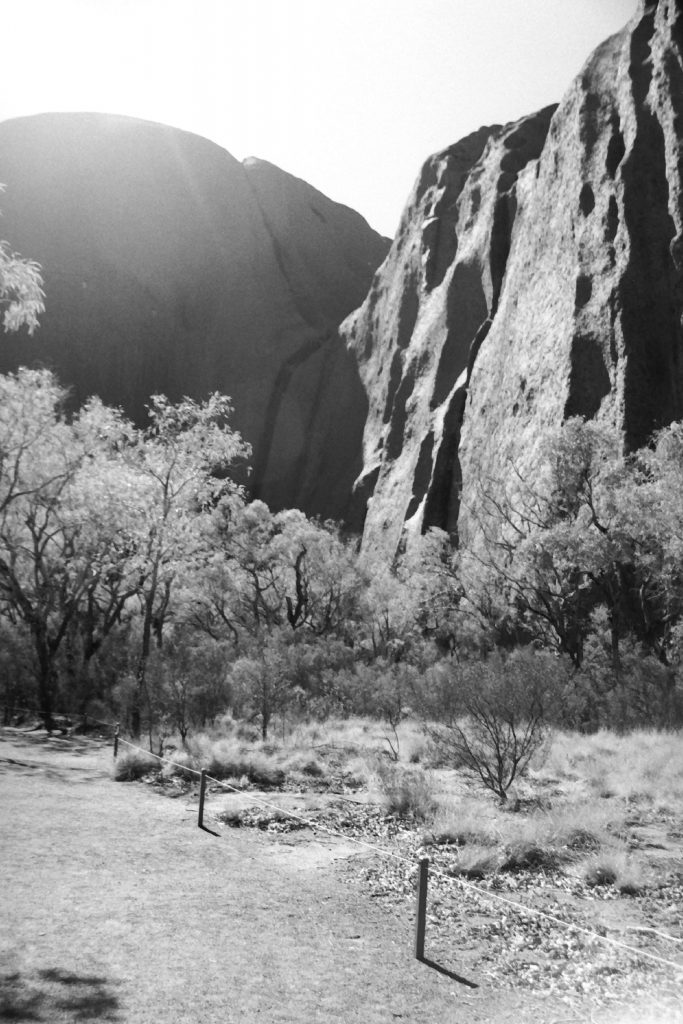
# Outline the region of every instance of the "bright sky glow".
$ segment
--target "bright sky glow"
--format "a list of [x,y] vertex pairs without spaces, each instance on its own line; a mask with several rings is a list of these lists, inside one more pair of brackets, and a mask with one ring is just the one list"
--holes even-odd
[[253,155],[267,159],[363,214],[378,231],[393,235],[405,200],[424,158],[485,124],[512,120],[559,99],[594,47],[629,20],[638,0],[343,0],[59,0],[8,0],[3,13],[1,120],[46,111],[88,110],[125,114],[173,125],[208,137],[240,159]]

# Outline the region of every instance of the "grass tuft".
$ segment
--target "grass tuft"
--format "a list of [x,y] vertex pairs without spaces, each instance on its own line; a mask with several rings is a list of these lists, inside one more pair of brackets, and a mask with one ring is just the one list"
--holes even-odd
[[431,777],[423,771],[412,771],[378,759],[375,769],[375,777],[385,811],[395,817],[423,822],[432,818],[437,806]]
[[614,887],[624,895],[637,895],[643,892],[647,885],[641,865],[630,856],[626,850],[615,847],[602,849],[591,855],[578,864],[577,868],[587,885],[591,887]]
[[501,857],[498,851],[488,846],[481,846],[477,844],[472,844],[459,849],[457,862],[449,868],[449,872],[456,877],[461,876],[474,880],[481,880],[493,874],[497,873],[501,866]]
[[135,781],[159,769],[159,762],[152,755],[142,751],[131,749],[121,754],[116,761],[113,768],[113,780],[125,782]]
[[515,844],[506,851],[506,855],[500,869],[507,872],[526,871],[554,871],[559,867],[560,857],[557,851],[549,847],[523,842]]

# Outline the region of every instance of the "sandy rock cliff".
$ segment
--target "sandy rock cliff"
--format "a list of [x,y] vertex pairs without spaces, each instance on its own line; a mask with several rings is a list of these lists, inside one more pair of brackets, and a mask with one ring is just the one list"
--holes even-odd
[[467,512],[480,478],[504,484],[512,459],[522,472],[532,474],[541,430],[573,415],[603,418],[617,426],[628,448],[643,444],[655,428],[683,415],[682,339],[683,285],[683,210],[681,196],[681,138],[683,134],[683,16],[679,2],[644,2],[632,22],[595,51],[559,105],[510,125],[483,129],[427,161],[411,196],[397,238],[362,307],[344,322],[342,333],[357,358],[370,405],[363,443],[364,467],[355,487],[359,498],[367,501],[364,543],[392,555],[404,534],[439,526],[454,535],[467,528]]
[[352,483],[360,468],[360,444],[367,403],[356,365],[335,333],[339,322],[360,303],[389,245],[357,213],[332,201],[302,181],[261,160],[238,161],[210,141],[169,127],[124,117],[89,114],[47,114],[0,123],[0,179],[8,188],[2,199],[2,236],[43,266],[47,309],[35,338],[7,337],[0,347],[0,373],[22,364],[51,366],[79,401],[94,392],[139,419],[151,393],[200,398],[217,389],[233,396],[236,426],[254,447],[252,491],[275,507],[298,506],[313,514],[345,516]]

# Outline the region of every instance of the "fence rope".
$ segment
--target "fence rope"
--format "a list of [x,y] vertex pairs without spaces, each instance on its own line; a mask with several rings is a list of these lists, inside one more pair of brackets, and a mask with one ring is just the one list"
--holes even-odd
[[134,744],[129,741],[119,737],[119,742],[133,749],[138,750],[148,756],[178,768],[185,772],[189,772],[201,777],[201,770],[197,770],[156,754],[153,752]]
[[[581,925],[563,920],[555,915],[490,891],[481,889],[472,883],[448,873],[430,864],[430,874],[473,894],[478,899],[496,901],[524,914],[541,918],[568,930],[578,932],[593,939],[630,954],[636,958],[646,958],[683,976],[683,965],[659,956],[648,951],[634,947]],[[404,855],[340,832],[297,813],[280,807],[272,802],[249,796],[251,802],[266,809],[274,809],[279,813],[299,821],[314,831],[319,830],[336,838],[352,842],[382,856],[399,861],[412,869],[415,865],[414,861]],[[170,764],[183,770],[201,776],[201,772],[180,764],[119,737],[120,742],[161,762]],[[241,789],[207,774],[207,780],[238,795],[247,795]],[[91,718],[93,722],[113,728],[114,724]],[[28,708],[18,708],[36,714],[42,713]],[[675,936],[667,936],[674,941],[679,941]]]
[[[524,913],[545,919],[564,928],[576,931],[617,948],[627,951],[637,957],[644,956],[683,975],[683,964],[678,964],[649,952],[629,945],[572,922],[567,922],[552,914],[489,891],[480,889],[472,883],[452,875],[430,864],[430,874],[473,893],[477,898],[497,901]],[[252,802],[262,807],[275,809],[280,813],[299,820],[314,830],[318,829],[338,838],[353,842],[384,856],[398,860],[411,868],[415,867],[414,861],[403,855],[339,832],[296,813],[279,807],[274,803],[253,797]],[[209,780],[235,793],[244,795],[244,791],[207,775]],[[680,941],[671,936],[674,941]]]

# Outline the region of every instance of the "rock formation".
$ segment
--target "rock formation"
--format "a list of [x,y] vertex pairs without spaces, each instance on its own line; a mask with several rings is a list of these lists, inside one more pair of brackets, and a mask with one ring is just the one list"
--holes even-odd
[[254,447],[251,490],[276,508],[297,506],[310,513],[340,517],[346,513],[352,483],[360,468],[360,443],[367,404],[355,362],[340,342],[335,328],[361,301],[389,245],[354,211],[333,202],[302,181],[261,160],[239,162],[215,144],[189,133],[130,118],[90,114],[48,114],[0,123],[0,179],[8,188],[2,199],[2,236],[43,266],[47,309],[35,338],[6,337],[0,346],[0,372],[38,363],[53,368],[79,401],[93,392],[139,419],[151,393],[200,398],[217,389],[233,396],[236,426]]
[[643,444],[655,429],[683,415],[682,327],[683,297],[683,228],[681,136],[683,129],[683,16],[679,2],[644,2],[629,26],[597,48],[559,105],[508,126],[483,129],[427,161],[412,194],[396,240],[362,307],[347,320],[341,330],[357,359],[370,404],[364,439],[364,466],[355,490],[368,501],[364,543],[393,555],[404,533],[436,526],[456,534],[465,527],[479,480],[504,485],[512,461],[521,473],[532,474],[541,430],[571,416],[599,417],[617,426],[628,449]]

